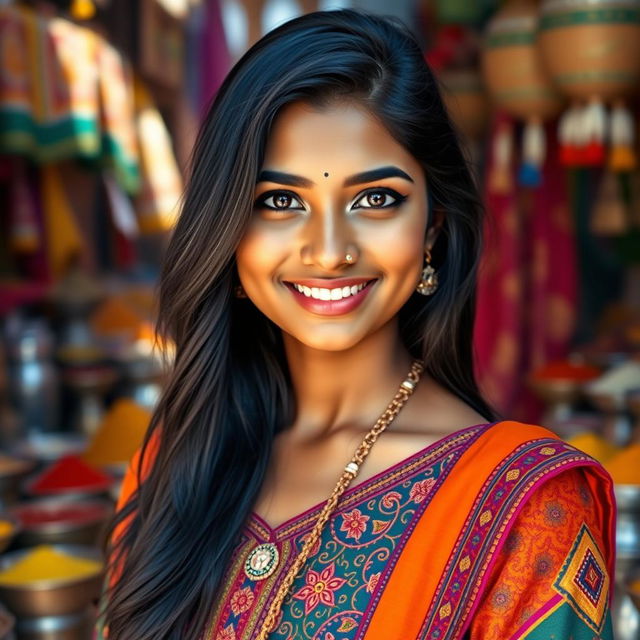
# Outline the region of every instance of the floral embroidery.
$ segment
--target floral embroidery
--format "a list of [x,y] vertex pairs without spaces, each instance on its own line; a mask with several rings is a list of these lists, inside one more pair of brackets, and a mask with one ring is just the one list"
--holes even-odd
[[378,572],[372,575],[371,575],[367,583],[366,590],[368,593],[372,593],[376,587],[378,583],[380,576],[380,572]]
[[565,511],[559,502],[548,502],[545,506],[545,521],[552,526],[562,526],[566,524],[566,513]]
[[338,630],[340,632],[348,632],[357,627],[357,622],[353,618],[347,617],[342,622]]
[[398,503],[401,500],[402,496],[399,492],[395,491],[390,491],[384,495],[381,500],[381,504],[384,508],[389,509],[393,508],[394,503]]
[[340,531],[344,531],[347,532],[347,537],[359,540],[361,536],[366,530],[366,524],[370,517],[362,514],[359,509],[354,509],[350,512],[343,515],[343,522]]
[[541,577],[548,575],[554,567],[554,560],[552,556],[548,553],[544,553],[544,552],[537,555],[534,562],[534,571],[536,576]]
[[321,602],[329,606],[335,606],[335,601],[334,592],[338,590],[347,580],[334,576],[335,565],[332,563],[319,573],[311,569],[307,572],[306,579],[306,584],[293,595],[294,598],[305,601],[305,614],[309,613]]
[[521,544],[522,536],[518,530],[512,530],[507,537],[505,543],[504,550],[509,553],[513,553],[519,549]]
[[504,586],[496,590],[493,595],[492,602],[493,605],[496,610],[506,610],[511,604],[512,598],[510,590]]
[[[309,558],[313,557],[318,551],[320,547],[320,538],[317,538],[310,550],[308,557]],[[306,534],[300,538],[300,548],[303,545],[309,536],[309,534]]]
[[217,634],[216,640],[236,640],[236,635],[232,624],[230,624]]
[[428,496],[436,482],[436,478],[426,478],[428,479],[414,483],[411,489],[410,498],[416,503],[420,503]]
[[230,605],[234,614],[237,615],[244,612],[250,608],[254,600],[254,595],[249,587],[245,587],[244,589],[238,590],[233,594]]

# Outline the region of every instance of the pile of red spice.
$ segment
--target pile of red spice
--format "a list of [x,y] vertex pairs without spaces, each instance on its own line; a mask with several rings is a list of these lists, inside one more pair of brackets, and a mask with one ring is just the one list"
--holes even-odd
[[30,493],[37,495],[71,493],[96,492],[109,490],[113,483],[113,478],[105,473],[91,466],[75,455],[69,455],[59,459],[39,475],[29,486]]
[[86,524],[100,521],[109,515],[110,509],[105,505],[94,503],[71,503],[67,505],[44,505],[30,504],[19,505],[11,510],[12,515],[16,517],[25,529],[31,529],[53,524]]

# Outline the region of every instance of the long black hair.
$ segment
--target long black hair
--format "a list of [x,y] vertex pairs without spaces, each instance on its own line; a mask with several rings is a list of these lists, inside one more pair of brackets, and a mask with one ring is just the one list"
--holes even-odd
[[219,592],[221,579],[263,481],[274,435],[292,421],[294,403],[280,330],[248,301],[232,296],[237,279],[234,254],[252,215],[253,192],[271,127],[283,107],[299,100],[321,106],[340,99],[356,100],[377,116],[423,167],[433,205],[445,211],[444,227],[432,252],[441,285],[431,298],[413,294],[399,314],[402,339],[413,356],[424,359],[427,373],[492,422],[496,415],[479,393],[473,374],[472,341],[477,266],[481,249],[482,207],[433,76],[413,35],[398,21],[352,10],[313,12],[285,23],[262,38],[236,64],[223,83],[204,120],[194,150],[182,211],[167,251],[160,286],[160,330],[175,340],[175,362],[142,448],[144,458],[150,438],[159,430],[162,440],[150,474],[117,515],[110,530],[127,520],[126,532],[107,550],[112,563],[122,562],[122,574],[106,597],[104,618],[111,640],[147,640],[197,638]]

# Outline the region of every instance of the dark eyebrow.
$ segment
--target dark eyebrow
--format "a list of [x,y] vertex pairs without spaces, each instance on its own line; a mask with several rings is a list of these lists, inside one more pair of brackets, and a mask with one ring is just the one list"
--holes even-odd
[[[355,174],[345,179],[343,186],[347,187],[391,177],[398,177],[413,183],[413,179],[406,173],[399,168],[394,166],[386,166]],[[272,182],[297,187],[311,188],[316,185],[314,182],[304,177],[279,171],[267,170],[262,170],[258,177],[257,183],[264,182]]]
[[393,166],[387,166],[367,171],[351,176],[344,181],[344,187],[352,186],[363,183],[371,182],[385,178],[394,177],[398,177],[413,183],[413,179],[403,171],[397,167]]
[[257,183],[264,182],[272,182],[292,186],[309,188],[315,185],[315,183],[308,179],[303,177],[278,171],[264,170],[258,175]]

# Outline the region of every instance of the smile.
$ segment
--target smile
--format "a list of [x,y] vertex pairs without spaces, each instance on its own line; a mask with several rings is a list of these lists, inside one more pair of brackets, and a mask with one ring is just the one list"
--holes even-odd
[[[286,287],[293,293],[294,298],[304,309],[320,315],[340,315],[351,312],[363,302],[376,279],[358,278],[338,278],[330,279],[301,280],[296,282],[285,282]],[[326,286],[330,284],[334,286]]]
[[292,283],[295,288],[301,293],[307,297],[311,297],[318,300],[340,300],[356,294],[363,289],[366,285],[364,284],[334,288],[321,288],[304,286],[296,283]]

